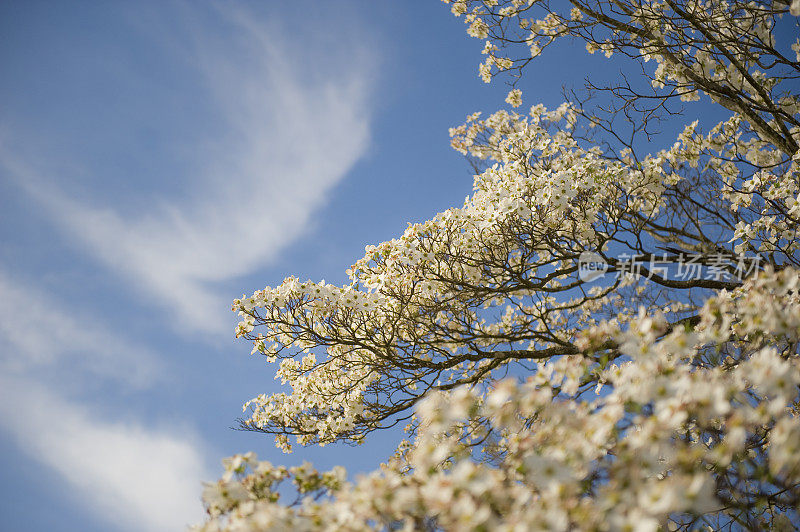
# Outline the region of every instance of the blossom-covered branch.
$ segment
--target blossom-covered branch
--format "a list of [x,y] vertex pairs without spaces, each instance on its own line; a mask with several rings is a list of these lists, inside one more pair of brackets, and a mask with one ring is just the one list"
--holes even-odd
[[[350,282],[342,286],[293,278],[233,301],[241,320],[235,333],[253,342],[253,352],[276,364],[287,393],[260,396],[246,403],[242,427],[275,435],[278,446],[289,451],[292,437],[302,445],[362,441],[370,432],[400,423],[407,424],[408,438],[380,471],[348,483],[339,471],[323,474],[306,467],[291,472],[243,455],[229,460],[226,476],[207,491],[208,530],[415,530],[642,529],[752,529],[789,527],[800,520],[800,421],[798,415],[800,376],[800,93],[800,40],[783,44],[776,39],[777,28],[797,25],[800,3],[593,0],[548,1],[453,0],[449,7],[467,22],[469,35],[486,40],[480,73],[487,82],[504,71],[513,86],[504,109],[485,117],[476,113],[451,131],[452,147],[467,156],[477,170],[472,193],[462,205],[410,226],[398,238],[370,247],[348,272]],[[535,56],[563,37],[584,40],[589,53],[623,54],[641,67],[643,78],[608,86],[593,83],[553,111],[536,104],[523,113],[522,81]],[[730,113],[719,123],[688,122],[666,146],[653,147],[658,121],[679,120],[681,109],[704,95]],[[283,502],[272,484],[294,478],[300,498]],[[695,259],[694,275],[675,277],[685,254]]]

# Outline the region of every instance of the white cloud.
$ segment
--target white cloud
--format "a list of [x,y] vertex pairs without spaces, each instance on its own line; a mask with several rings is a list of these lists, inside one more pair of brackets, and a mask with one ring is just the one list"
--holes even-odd
[[[152,301],[171,310],[179,328],[193,332],[227,332],[229,302],[237,295],[221,291],[213,285],[250,273],[273,259],[307,228],[315,210],[323,204],[330,189],[343,178],[368,147],[369,135],[368,93],[370,64],[365,53],[342,53],[352,43],[342,42],[336,47],[320,48],[299,57],[303,42],[281,42],[252,13],[226,11],[219,13],[230,32],[222,36],[202,26],[194,28],[196,68],[203,74],[218,114],[225,117],[215,146],[210,150],[197,146],[197,155],[207,172],[189,180],[190,185],[181,197],[166,198],[157,206],[133,216],[123,214],[112,198],[103,199],[103,207],[71,197],[68,187],[5,152],[0,154],[1,162],[54,219],[57,225],[84,245],[89,252],[113,270],[127,276]],[[326,74],[314,76],[315,69]]]
[[[193,62],[210,96],[209,116],[223,116],[215,142],[192,147],[197,156],[191,167],[206,169],[193,175],[189,169],[175,180],[186,184],[184,193],[158,199],[150,208],[131,213],[112,191],[81,198],[69,175],[53,172],[53,168],[79,168],[81,172],[92,173],[91,163],[79,160],[59,161],[37,152],[35,143],[6,131],[7,144],[0,143],[0,165],[62,231],[152,303],[170,310],[170,322],[188,332],[231,332],[225,330],[231,294],[221,288],[222,283],[253,272],[271,260],[304,232],[329,193],[366,151],[369,141],[369,108],[367,104],[372,64],[362,46],[344,40],[309,50],[302,37],[281,40],[252,13],[227,10],[218,14],[226,33],[195,18]],[[136,382],[145,387],[163,370],[157,357],[91,318],[85,301],[60,302],[51,295],[0,270],[0,427],[14,436],[25,453],[58,473],[83,504],[114,527],[135,530],[174,530],[201,518],[200,480],[210,478],[202,461],[203,445],[185,431],[152,429],[142,424],[98,417],[94,407],[115,399],[107,395],[80,403],[64,392],[97,377],[100,384]],[[136,418],[133,404],[114,404],[127,420]],[[65,378],[53,388],[43,384],[63,370]],[[103,176],[96,175],[87,182],[102,182]],[[26,146],[24,150],[9,149],[10,144]],[[20,153],[37,155],[26,159]]]
[[80,499],[83,504],[116,530],[155,531],[175,531],[202,520],[202,509],[199,496],[202,481],[210,478],[204,466],[200,449],[191,436],[165,431],[158,431],[123,422],[99,420],[81,405],[73,403],[31,381],[0,377],[0,424],[15,437],[22,449],[33,458],[54,469],[71,488],[72,496]]
[[121,385],[137,388],[149,386],[163,373],[162,363],[146,348],[137,346],[106,328],[94,317],[82,314],[70,306],[57,301],[41,289],[23,282],[0,269],[0,368],[7,373],[21,373],[57,371],[63,381],[65,376],[73,380],[88,373],[94,377],[111,378]]
[[[40,288],[24,283],[0,269],[0,428],[13,436],[22,452],[56,472],[63,481],[64,490],[116,530],[181,530],[187,523],[201,521],[202,509],[199,499],[202,480],[211,478],[204,467],[199,439],[184,432],[154,430],[134,423],[99,419],[86,405],[65,399],[63,388],[80,388],[90,381],[113,382],[115,387],[148,387],[160,379],[163,366],[149,350],[133,345],[121,335],[113,333],[97,320],[59,301]],[[43,384],[47,376],[53,376],[61,391]],[[127,411],[123,416],[130,417],[134,413]]]

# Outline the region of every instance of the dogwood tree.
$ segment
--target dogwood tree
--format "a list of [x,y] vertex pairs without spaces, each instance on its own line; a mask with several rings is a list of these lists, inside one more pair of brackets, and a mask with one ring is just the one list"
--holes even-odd
[[[259,396],[245,403],[244,428],[275,435],[279,447],[361,441],[373,431],[403,423],[409,436],[380,470],[348,482],[343,468],[321,473],[308,464],[289,469],[258,460],[252,453],[226,458],[224,476],[203,492],[208,516],[201,530],[642,530],[794,528],[800,521],[800,421],[798,417],[800,316],[800,41],[797,37],[800,2],[653,0],[445,0],[471,36],[485,41],[479,75],[487,82],[500,75],[512,86],[506,101],[512,107],[482,118],[477,112],[451,131],[452,145],[475,164],[474,193],[462,204],[406,229],[399,238],[373,246],[349,269],[350,284],[339,286],[293,278],[233,301],[241,319],[236,332],[277,368],[286,393]],[[593,80],[554,111],[537,104],[521,112],[523,81],[538,55],[562,39],[583,41],[589,53],[626,55],[639,75],[621,74],[613,84]],[[716,124],[684,119],[680,109],[698,99],[723,107],[728,117]],[[678,138],[658,147],[668,129],[679,129]],[[284,483],[292,484],[299,497],[285,501]]]

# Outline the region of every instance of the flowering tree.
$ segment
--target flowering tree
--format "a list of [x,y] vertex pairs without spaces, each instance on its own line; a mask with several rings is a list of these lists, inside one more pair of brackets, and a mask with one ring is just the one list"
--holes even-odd
[[[253,453],[226,458],[224,478],[207,486],[204,497],[209,517],[202,530],[474,530],[597,529],[791,528],[800,522],[800,352],[800,197],[800,42],[778,42],[779,31],[796,31],[800,2],[705,2],[685,0],[455,0],[449,7],[468,24],[468,34],[486,40],[480,74],[486,82],[503,73],[513,86],[506,101],[516,109],[523,103],[519,84],[532,60],[560,38],[582,39],[590,53],[624,54],[641,67],[641,76],[611,85],[592,84],[554,111],[535,104],[526,114],[504,109],[482,119],[477,113],[451,132],[453,147],[471,158],[479,172],[466,203],[406,229],[401,237],[372,247],[349,269],[350,284],[336,286],[291,278],[233,303],[242,320],[236,331],[277,367],[288,393],[256,397],[245,404],[244,428],[274,434],[279,447],[361,441],[373,431],[404,422],[409,436],[380,470],[349,483],[341,467],[322,474],[309,465],[288,469],[257,460]],[[689,123],[667,149],[650,153],[659,129],[679,121],[681,104],[704,96],[730,112],[719,124]],[[299,494],[294,502],[280,500],[281,482],[291,481]],[[607,274],[584,276],[587,257]]]

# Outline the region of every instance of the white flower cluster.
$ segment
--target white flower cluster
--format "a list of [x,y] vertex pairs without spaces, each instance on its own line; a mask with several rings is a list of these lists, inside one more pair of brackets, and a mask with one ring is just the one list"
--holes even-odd
[[[657,65],[651,79],[653,87],[675,86],[682,101],[698,100],[701,91],[726,106],[732,103],[725,95],[742,95],[750,104],[767,105],[765,90],[770,94],[781,78],[764,70],[766,62],[761,60],[766,51],[778,47],[774,33],[777,18],[788,11],[797,17],[794,1],[790,6],[776,1],[772,8],[740,2],[688,2],[684,5],[654,0],[643,2],[623,2],[624,7],[615,6],[615,2],[600,0],[582,3],[564,3],[562,12],[543,0],[492,2],[481,0],[446,0],[455,16],[464,18],[469,36],[487,40],[484,53],[488,56],[478,69],[484,81],[489,82],[496,73],[521,68],[559,38],[576,36],[586,40],[588,53],[599,51],[609,58],[618,50],[639,54],[645,62],[653,60]],[[527,53],[517,58],[499,55],[500,50],[507,50],[506,43],[523,44]],[[788,115],[797,115],[799,102],[793,95],[778,101]],[[538,6],[545,12],[541,19],[529,18]],[[791,65],[791,60],[781,54],[781,65]],[[740,50],[731,50],[730,43],[737,43]],[[790,69],[785,79],[795,79]],[[734,111],[742,112],[744,107],[736,105]],[[695,37],[700,31],[704,39]]]
[[[445,530],[511,530],[549,529],[656,530],[663,526],[682,527],[702,516],[706,524],[723,523],[736,513],[730,507],[741,491],[777,492],[800,483],[800,420],[797,415],[800,355],[782,347],[800,342],[800,276],[796,270],[764,273],[732,293],[722,293],[706,303],[697,329],[678,327],[668,331],[664,315],[641,313],[626,326],[603,324],[597,328],[619,345],[620,355],[616,361],[600,361],[586,354],[552,360],[521,385],[515,378],[497,382],[486,394],[468,386],[428,396],[418,407],[420,426],[417,441],[381,470],[347,485],[341,470],[321,475],[308,466],[287,471],[245,456],[226,460],[226,475],[203,494],[211,517],[201,530],[371,530],[381,527],[416,531],[419,522],[430,522]],[[332,495],[325,500],[307,497],[292,508],[281,503],[272,484],[292,476],[301,495],[323,490]],[[764,515],[761,527],[779,526],[786,519],[777,509]],[[609,391],[587,395],[580,390],[588,382],[598,382]],[[723,345],[728,353],[722,363],[707,363]],[[476,452],[502,459],[475,462]],[[721,493],[719,482],[731,482]],[[247,466],[253,473],[241,476]]]
[[[365,256],[348,270],[352,283],[342,287],[289,277],[276,288],[268,287],[233,302],[242,319],[236,332],[253,340],[253,353],[263,353],[270,362],[281,358],[277,378],[292,387],[292,394],[260,395],[245,404],[251,427],[289,426],[302,444],[332,442],[342,437],[360,441],[383,407],[379,390],[388,379],[404,383],[410,405],[417,389],[443,379],[452,381],[475,368],[475,360],[447,358],[469,352],[465,338],[475,338],[474,345],[489,350],[520,329],[557,330],[558,339],[568,341],[612,295],[604,294],[580,304],[541,297],[541,290],[563,290],[564,276],[538,274],[547,281],[537,286],[529,282],[539,266],[544,269],[553,266],[553,243],[566,242],[574,249],[606,249],[612,236],[600,223],[624,227],[629,211],[653,219],[665,209],[665,189],[679,184],[683,178],[675,169],[687,164],[697,166],[702,160],[707,170],[716,172],[723,186],[720,195],[735,210],[759,208],[761,216],[741,219],[731,237],[737,252],[749,250],[795,252],[798,241],[792,208],[797,207],[797,163],[793,160],[781,179],[766,180],[766,171],[743,179],[737,166],[726,164],[733,150],[742,150],[738,118],[719,124],[706,137],[696,132],[697,122],[689,124],[672,147],[637,161],[623,153],[621,160],[608,160],[598,148],[584,149],[569,135],[576,121],[575,109],[566,104],[553,111],[535,105],[527,116],[500,110],[482,121],[477,114],[450,132],[456,150],[496,162],[475,178],[474,191],[462,208],[452,208],[424,223],[411,225],[400,238],[367,248]],[[509,268],[526,268],[526,282],[479,301],[485,307],[503,309],[504,313],[491,320],[473,308],[478,300],[453,306],[467,291],[492,293],[510,284]],[[381,372],[386,360],[403,356],[407,369],[402,376]],[[528,240],[509,253],[508,238],[515,234],[527,235]],[[502,249],[507,259],[494,267],[486,257]],[[280,447],[290,450],[286,433],[277,439]],[[515,305],[507,305],[509,295],[517,298]],[[448,311],[431,311],[446,303]]]
[[[474,193],[461,208],[452,208],[421,224],[410,225],[401,238],[366,248],[366,255],[349,269],[351,284],[343,287],[289,278],[276,288],[269,287],[234,301],[233,308],[242,318],[236,332],[253,340],[253,353],[263,353],[270,362],[281,358],[277,378],[292,387],[292,393],[257,397],[245,404],[251,427],[263,428],[271,424],[293,426],[301,444],[331,442],[343,436],[359,441],[364,433],[356,428],[360,421],[369,423],[381,405],[370,397],[370,387],[381,385],[387,376],[375,369],[403,349],[408,367],[420,366],[403,377],[412,391],[427,370],[443,377],[436,364],[440,357],[465,351],[464,337],[483,337],[477,344],[488,349],[501,342],[503,334],[526,327],[553,328],[565,319],[553,311],[560,305],[570,309],[572,303],[540,298],[533,286],[520,286],[514,293],[529,305],[508,308],[503,297],[484,300],[485,306],[504,307],[503,317],[491,321],[475,312],[468,301],[458,307],[461,314],[426,311],[459,298],[465,286],[487,291],[509,284],[509,264],[523,267],[552,263],[550,247],[554,240],[572,241],[573,245],[600,248],[605,237],[597,228],[598,220],[619,218],[622,203],[652,217],[660,209],[665,180],[673,184],[680,178],[665,169],[677,159],[686,159],[694,150],[688,133],[672,148],[637,163],[608,162],[597,149],[584,150],[566,133],[575,120],[574,110],[565,104],[553,112],[536,105],[528,117],[501,111],[482,121],[475,116],[452,132],[456,149],[498,161],[475,179]],[[491,268],[485,259],[487,249],[506,249],[509,234],[520,231],[530,235],[525,252],[508,253],[507,262]],[[564,278],[544,275],[546,287],[558,290]],[[445,378],[457,379],[462,367],[452,363]],[[563,122],[566,128],[550,134],[547,127]],[[289,449],[286,437],[279,437],[279,446]],[[435,345],[436,349],[416,349],[420,344]],[[572,332],[564,327],[562,337],[568,340]],[[324,354],[312,351],[324,346]],[[481,133],[489,137],[478,142]]]

